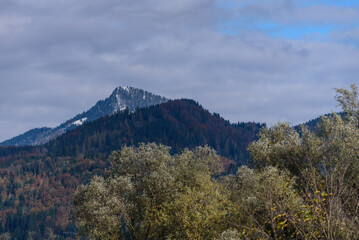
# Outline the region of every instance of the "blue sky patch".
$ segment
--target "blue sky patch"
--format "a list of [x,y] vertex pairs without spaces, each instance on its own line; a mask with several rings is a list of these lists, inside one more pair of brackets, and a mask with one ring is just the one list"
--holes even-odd
[[220,31],[225,34],[237,35],[244,31],[248,31],[259,32],[263,33],[271,37],[277,38],[292,39],[298,40],[303,39],[315,41],[325,41],[329,40],[328,36],[330,32],[337,28],[333,25],[316,25],[306,24],[286,25],[278,23],[265,22],[253,24],[248,24],[247,22],[235,21],[227,21],[229,22],[224,22],[219,25]]
[[329,33],[333,30],[334,30],[334,26],[328,25],[321,25],[323,26],[315,25],[303,24],[291,26],[281,26],[273,28],[268,28],[268,24],[265,24],[264,27],[260,25],[259,24],[259,28],[265,29],[268,34],[269,35],[273,37],[279,37],[283,38],[299,40],[305,38],[309,40],[319,41],[323,41],[327,40],[328,34]]
[[[331,41],[331,33],[336,32],[342,32],[359,27],[359,24],[353,19],[352,23],[346,22],[341,22],[334,18],[330,19],[330,14],[323,14],[323,19],[318,18],[316,22],[312,22],[308,19],[301,17],[302,18],[288,20],[284,18],[283,21],[275,15],[278,8],[281,4],[277,2],[273,2],[273,6],[268,0],[257,1],[244,0],[240,1],[230,0],[222,0],[217,2],[217,7],[228,11],[232,11],[232,15],[228,15],[228,19],[223,21],[218,24],[219,32],[224,34],[237,35],[249,31],[262,33],[274,38],[278,38],[311,41]],[[338,12],[343,8],[352,8],[357,10],[359,15],[359,0],[294,0],[295,5],[294,9],[301,11],[298,16],[302,15],[306,8],[313,5],[338,7]],[[254,12],[247,12],[244,7],[249,5],[253,6],[249,9]],[[288,7],[289,8],[282,11],[289,11],[293,10]],[[279,4],[277,7],[275,4]],[[312,12],[311,14],[317,14]]]
[[320,5],[332,6],[345,7],[354,7],[359,6],[359,0],[297,0],[296,3],[300,6]]

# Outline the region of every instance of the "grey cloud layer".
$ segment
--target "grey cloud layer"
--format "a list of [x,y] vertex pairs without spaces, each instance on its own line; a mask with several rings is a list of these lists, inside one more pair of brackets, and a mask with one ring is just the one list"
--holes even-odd
[[[354,46],[342,44],[336,41],[324,43],[273,39],[260,32],[243,32],[237,36],[221,34],[218,27],[222,21],[248,15],[249,22],[264,16],[268,19],[285,16],[288,22],[300,21],[304,16],[303,10],[285,1],[273,1],[273,5],[266,5],[259,1],[249,9],[244,7],[229,11],[217,8],[215,0],[139,0],[103,1],[81,0],[77,1],[61,0],[54,1],[32,0],[0,1],[0,141],[35,127],[54,126],[83,111],[95,104],[97,100],[107,97],[116,86],[127,85],[142,88],[172,98],[186,97],[195,99],[211,111],[218,112],[231,121],[257,121],[274,123],[278,120],[287,120],[297,124],[334,109],[333,87],[346,87],[357,79],[358,74],[359,50]],[[345,9],[335,15],[333,21],[345,21],[349,12],[357,17],[357,10]],[[348,30],[345,37],[353,41],[359,37],[355,31]],[[331,8],[324,8],[323,21],[329,21]]]

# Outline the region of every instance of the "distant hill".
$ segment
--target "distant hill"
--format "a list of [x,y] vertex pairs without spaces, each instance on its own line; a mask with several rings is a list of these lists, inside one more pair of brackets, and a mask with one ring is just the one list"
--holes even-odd
[[0,146],[14,146],[37,145],[43,144],[81,125],[86,122],[91,122],[103,116],[112,114],[127,109],[134,112],[136,109],[158,104],[168,101],[167,99],[158,95],[153,94],[144,90],[130,87],[117,87],[108,98],[99,101],[91,108],[87,111],[77,115],[73,118],[54,128],[48,128],[46,127],[33,129],[13,138],[0,143]]
[[[300,126],[304,125],[308,127],[309,130],[317,132],[319,130],[318,128],[318,124],[322,121],[322,117],[329,117],[334,115],[331,113],[327,113],[329,114],[326,114],[316,118],[310,120],[305,123],[294,126],[295,129],[299,132],[301,132],[301,128]],[[343,112],[336,113],[342,117],[346,116],[345,115],[344,112]]]

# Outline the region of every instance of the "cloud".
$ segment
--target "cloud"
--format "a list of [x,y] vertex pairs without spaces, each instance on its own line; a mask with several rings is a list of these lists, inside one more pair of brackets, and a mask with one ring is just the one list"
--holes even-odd
[[[359,51],[355,44],[359,40],[356,26],[359,16],[357,7],[337,6],[324,3],[301,5],[293,0],[256,1],[174,0],[124,0],[84,1],[56,0],[51,2],[43,0],[0,1],[0,118],[0,142],[33,127],[54,126],[91,107],[100,99],[105,99],[118,85],[139,87],[170,98],[179,98],[183,97],[195,99],[212,112],[217,112],[233,122],[242,121],[256,121],[274,123],[278,120],[286,120],[296,124],[328,112],[335,108],[333,87],[348,87],[358,76]],[[326,41],[312,41],[317,37],[307,37],[322,26],[334,26],[324,33]],[[295,37],[289,37],[287,32],[292,29],[296,33],[305,32]],[[229,35],[223,27],[233,31]]]

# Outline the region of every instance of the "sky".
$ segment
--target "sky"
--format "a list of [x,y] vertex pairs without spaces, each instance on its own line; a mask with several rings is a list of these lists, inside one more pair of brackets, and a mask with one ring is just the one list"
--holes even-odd
[[181,98],[194,99],[211,112],[215,112],[232,122],[252,121],[273,124],[279,121],[287,121],[294,125],[305,122],[322,114],[338,110],[334,97],[336,88],[347,88],[358,81],[359,71],[359,0],[159,0],[7,0],[0,0],[0,142],[33,128],[46,126],[53,127],[92,107],[98,100],[107,98],[117,86],[130,86],[140,88],[172,99]]

